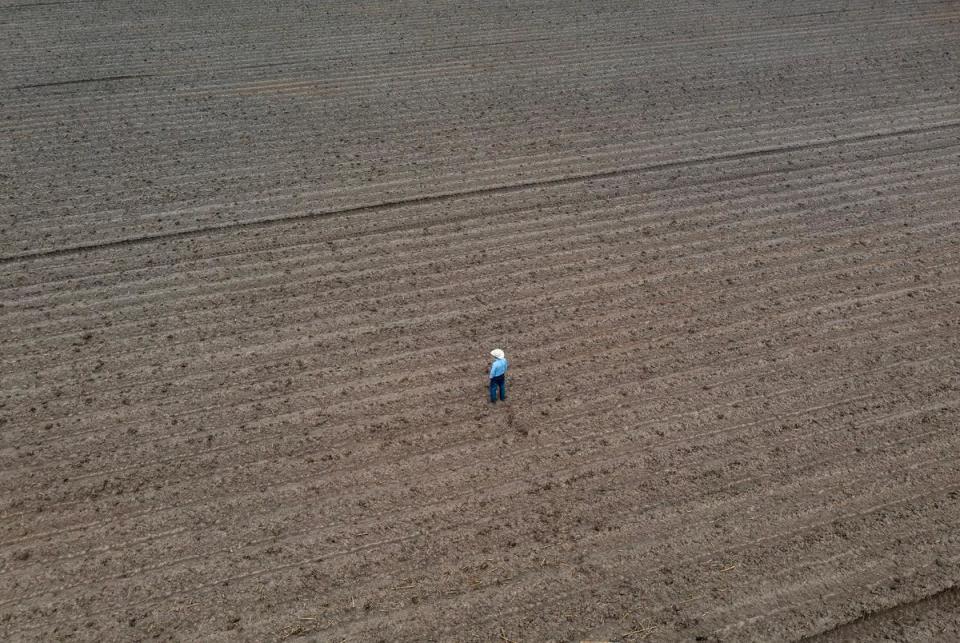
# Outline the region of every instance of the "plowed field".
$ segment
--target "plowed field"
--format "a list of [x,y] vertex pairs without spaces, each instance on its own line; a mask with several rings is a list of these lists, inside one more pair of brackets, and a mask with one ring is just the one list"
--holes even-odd
[[[822,634],[825,641],[891,636],[912,640],[956,639],[960,543],[960,3],[859,0],[616,2],[132,2],[128,0],[18,3],[1,0],[0,28],[0,640],[503,640],[792,640]],[[506,403],[486,401],[488,351],[498,346],[511,358]]]

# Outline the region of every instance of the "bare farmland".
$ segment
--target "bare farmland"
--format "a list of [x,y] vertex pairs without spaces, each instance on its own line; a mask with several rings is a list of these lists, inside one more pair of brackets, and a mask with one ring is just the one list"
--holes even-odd
[[[0,379],[0,638],[6,640],[119,639],[280,640],[612,640],[952,639],[957,635],[960,409],[960,9],[956,2],[869,0],[440,3],[10,2],[0,1]],[[499,345],[511,359],[506,405],[485,402],[487,352]]]

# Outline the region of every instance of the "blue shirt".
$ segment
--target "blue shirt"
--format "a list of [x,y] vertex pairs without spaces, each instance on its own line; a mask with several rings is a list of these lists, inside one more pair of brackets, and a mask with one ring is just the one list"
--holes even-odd
[[508,363],[505,358],[501,358],[495,360],[492,365],[490,371],[490,379],[497,377],[504,374],[507,369]]

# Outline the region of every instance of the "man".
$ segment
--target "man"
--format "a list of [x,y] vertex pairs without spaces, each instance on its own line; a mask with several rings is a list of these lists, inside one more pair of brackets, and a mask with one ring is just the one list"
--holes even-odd
[[505,402],[505,374],[508,364],[502,349],[494,349],[490,353],[494,358],[490,371],[490,381],[489,390],[491,403],[496,403],[497,399],[497,390],[499,390],[499,399]]

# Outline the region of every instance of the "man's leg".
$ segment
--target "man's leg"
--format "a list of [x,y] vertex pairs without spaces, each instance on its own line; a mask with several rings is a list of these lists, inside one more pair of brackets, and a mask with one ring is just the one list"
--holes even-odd
[[496,379],[492,378],[490,379],[489,388],[490,402],[495,404],[496,400],[496,388],[497,386]]
[[500,376],[499,386],[500,400],[505,402],[506,396],[505,374],[504,376]]

